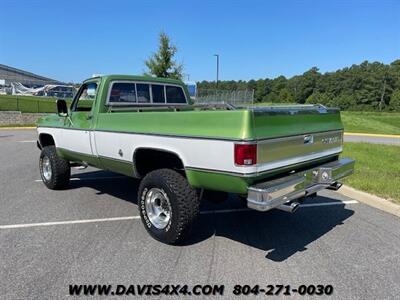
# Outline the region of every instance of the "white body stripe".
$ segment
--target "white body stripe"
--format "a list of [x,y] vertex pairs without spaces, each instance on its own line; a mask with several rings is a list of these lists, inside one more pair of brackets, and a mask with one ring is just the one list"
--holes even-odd
[[[107,132],[95,132],[96,142],[96,146],[98,150],[98,155],[108,157],[129,161],[133,161],[133,156],[136,149],[141,148],[151,148],[164,150],[178,154],[185,166],[200,168],[204,168],[228,171],[233,171],[240,172],[240,168],[234,166],[233,159],[234,143],[230,141],[211,140],[170,137],[166,137],[137,134],[131,134]],[[119,149],[123,150],[123,157],[119,156]]]
[[[172,137],[111,132],[76,130],[71,130],[59,128],[43,128],[39,127],[37,132],[51,134],[55,140],[56,146],[65,149],[80,153],[88,154],[132,162],[135,150],[139,148],[150,148],[159,149],[176,153],[181,159],[185,167],[214,170],[245,174],[251,174],[278,168],[318,158],[336,154],[342,151],[342,146],[322,152],[272,162],[260,165],[239,167],[234,165],[234,141]],[[118,150],[122,151],[123,155],[121,157]]]

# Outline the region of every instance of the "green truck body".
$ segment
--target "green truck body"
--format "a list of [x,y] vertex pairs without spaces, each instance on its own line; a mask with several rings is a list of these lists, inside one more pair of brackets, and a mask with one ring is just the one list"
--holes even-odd
[[[307,179],[305,170],[314,171],[327,164],[339,164],[344,177],[352,172],[354,161],[339,161],[343,140],[343,128],[338,110],[315,105],[252,107],[233,107],[229,105],[193,105],[184,84],[176,80],[124,75],[110,75],[85,80],[67,112],[61,101],[58,114],[41,118],[38,123],[38,144],[40,148],[53,146],[59,158],[69,163],[89,165],[134,177],[142,178],[157,169],[171,169],[182,175],[193,190],[211,190],[248,195],[256,186],[299,175]],[[273,207],[262,205],[260,211],[279,206],[294,199],[290,196],[286,202],[280,199],[279,204]],[[307,190],[305,184],[312,185],[312,180],[307,183],[302,182],[303,187],[295,186],[293,190]],[[338,178],[329,178],[329,186],[336,184]],[[252,208],[260,207],[253,203]]]

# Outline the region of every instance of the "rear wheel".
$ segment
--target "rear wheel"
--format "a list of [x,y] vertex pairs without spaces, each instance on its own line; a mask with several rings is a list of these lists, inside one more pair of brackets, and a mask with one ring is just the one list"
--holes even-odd
[[55,146],[47,146],[42,149],[40,156],[39,163],[39,167],[42,180],[45,185],[50,189],[62,189],[67,187],[69,183],[70,177],[70,166],[68,161],[62,158],[57,155]]
[[160,169],[151,172],[144,177],[139,187],[138,196],[138,206],[142,221],[146,229],[152,237],[164,243],[171,244],[176,244],[183,241],[190,233],[192,225],[199,212],[199,199],[195,189],[190,186],[185,177],[173,170],[169,169]]

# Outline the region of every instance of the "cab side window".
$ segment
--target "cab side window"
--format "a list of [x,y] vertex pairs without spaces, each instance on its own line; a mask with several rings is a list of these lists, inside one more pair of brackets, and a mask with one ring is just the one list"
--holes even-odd
[[186,103],[186,98],[183,91],[181,87],[175,86],[168,86],[167,84],[166,89],[166,95],[167,103]]
[[73,104],[72,111],[91,111],[94,102],[96,97],[97,87],[97,83],[93,82],[89,83],[83,84],[79,91]]
[[121,103],[136,103],[136,93],[135,84],[133,83],[121,82],[117,82],[112,84],[112,88],[110,93],[109,102],[116,104]]

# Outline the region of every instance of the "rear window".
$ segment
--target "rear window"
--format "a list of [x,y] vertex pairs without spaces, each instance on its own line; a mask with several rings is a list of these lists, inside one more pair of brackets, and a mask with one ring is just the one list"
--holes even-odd
[[149,84],[136,84],[137,92],[137,102],[140,103],[150,103],[150,88]]
[[152,83],[128,81],[113,81],[110,85],[109,97],[107,101],[108,105],[117,105],[150,104],[186,104],[187,102],[183,88],[181,86],[169,85],[158,83]]
[[153,103],[165,103],[164,86],[165,85],[152,85],[152,95]]
[[109,101],[115,103],[136,103],[136,97],[135,84],[133,83],[114,83],[111,90],[110,97]]
[[186,99],[182,89],[181,87],[173,86],[166,86],[166,93],[167,103],[186,103]]

